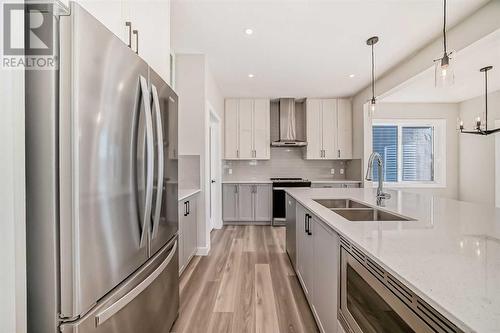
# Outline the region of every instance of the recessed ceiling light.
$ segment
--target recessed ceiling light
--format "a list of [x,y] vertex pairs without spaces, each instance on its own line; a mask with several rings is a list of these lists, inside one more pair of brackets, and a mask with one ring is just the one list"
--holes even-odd
[[254,34],[253,33],[253,30],[250,28],[246,28],[245,30],[245,34],[250,35]]
[[355,76],[355,74],[350,74],[349,76],[350,78],[354,78]]
[[254,74],[248,74],[249,79],[250,78],[254,78]]

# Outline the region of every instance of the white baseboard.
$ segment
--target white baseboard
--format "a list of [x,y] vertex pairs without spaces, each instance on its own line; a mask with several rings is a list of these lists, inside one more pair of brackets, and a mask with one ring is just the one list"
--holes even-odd
[[210,246],[206,246],[208,247],[198,247],[196,253],[196,255],[201,256],[207,256],[209,254],[210,250]]

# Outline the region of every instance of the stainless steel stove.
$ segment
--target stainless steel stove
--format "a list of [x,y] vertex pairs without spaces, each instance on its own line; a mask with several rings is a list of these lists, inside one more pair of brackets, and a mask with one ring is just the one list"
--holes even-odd
[[271,178],[273,185],[273,226],[285,225],[286,219],[286,212],[285,191],[284,189],[288,187],[311,187],[311,183],[309,180],[301,178],[284,178]]

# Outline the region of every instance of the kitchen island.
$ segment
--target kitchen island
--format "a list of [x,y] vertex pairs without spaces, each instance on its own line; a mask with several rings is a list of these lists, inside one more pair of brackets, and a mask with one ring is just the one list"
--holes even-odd
[[314,189],[290,188],[285,192],[323,224],[362,251],[369,258],[392,275],[408,288],[464,332],[500,332],[500,209],[443,198],[428,196],[402,191],[389,191],[392,197],[379,209],[408,218],[408,221],[349,221],[316,201],[314,199],[350,199],[376,207],[376,189],[368,188],[333,189],[321,188]]

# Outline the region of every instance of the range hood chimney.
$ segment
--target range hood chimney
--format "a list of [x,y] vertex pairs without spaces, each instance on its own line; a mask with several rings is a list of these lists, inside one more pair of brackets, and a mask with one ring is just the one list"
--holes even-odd
[[279,101],[279,140],[272,142],[271,146],[280,147],[288,147],[292,146],[297,147],[302,147],[307,145],[307,142],[296,140],[296,124],[295,103],[295,99],[291,98],[281,98]]

